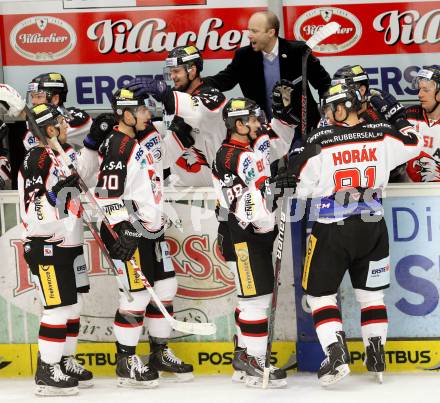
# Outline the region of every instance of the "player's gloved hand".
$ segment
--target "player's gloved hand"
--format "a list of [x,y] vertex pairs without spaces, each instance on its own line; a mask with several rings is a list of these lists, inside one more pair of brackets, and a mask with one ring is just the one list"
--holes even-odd
[[299,118],[293,113],[292,104],[292,94],[294,89],[294,85],[288,80],[282,79],[275,84],[272,91],[272,112],[274,117],[287,123],[291,125],[299,125]]
[[369,101],[376,111],[380,113],[384,118],[392,124],[401,119],[405,119],[405,109],[401,103],[397,101],[395,97],[385,91],[381,91],[377,89],[370,89]]
[[94,120],[90,128],[90,132],[85,138],[83,142],[84,146],[92,150],[98,150],[100,146],[105,139],[111,132],[114,126],[118,124],[113,114],[108,113],[104,113],[97,116]]
[[8,115],[13,117],[17,117],[23,110],[26,104],[26,102],[14,88],[6,84],[0,84],[0,105],[6,110]]
[[169,127],[169,130],[173,131],[176,135],[184,147],[188,148],[194,145],[195,141],[191,133],[192,127],[185,122],[184,119],[179,116],[175,115]]
[[114,226],[113,228],[118,235],[118,239],[113,243],[109,249],[110,256],[114,259],[125,261],[130,260],[134,254],[137,248],[139,241],[143,234],[138,233],[132,224],[128,221],[122,221]]
[[46,192],[47,199],[52,206],[57,206],[66,205],[70,200],[74,196],[78,196],[81,190],[78,182],[80,177],[76,174],[71,174],[71,175],[58,181],[51,189]]
[[147,79],[137,78],[131,81],[125,86],[131,91],[133,91],[136,96],[145,96],[149,95],[153,96],[156,100],[160,102],[164,102],[165,96],[169,88],[165,81],[161,80],[153,79]]

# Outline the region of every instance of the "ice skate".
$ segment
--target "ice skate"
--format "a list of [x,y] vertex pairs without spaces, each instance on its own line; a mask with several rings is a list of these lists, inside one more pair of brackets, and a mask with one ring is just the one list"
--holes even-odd
[[[250,387],[255,387],[262,388],[263,377],[265,364],[265,356],[257,357],[252,356],[248,356],[248,360],[246,368],[246,385]],[[280,388],[285,387],[287,383],[286,379],[287,375],[285,370],[270,365],[270,371],[268,387],[271,388]]]
[[64,374],[68,375],[78,380],[78,388],[88,388],[93,386],[93,376],[92,372],[87,370],[80,364],[78,362],[73,356],[63,356],[60,363],[60,366]]
[[232,361],[232,365],[234,369],[234,372],[232,376],[232,381],[241,383],[246,382],[246,369],[248,365],[248,356],[245,348],[240,347],[236,347],[234,351],[234,356]]
[[328,386],[341,380],[350,373],[348,351],[340,334],[338,337],[338,342],[333,343],[327,347],[327,356],[322,363],[318,373],[318,377],[319,381],[322,386]]
[[381,341],[381,337],[380,336],[376,337],[372,337],[368,339],[370,345],[366,347],[366,356],[364,364],[366,365],[368,371],[374,374],[376,379],[379,384],[383,383],[383,373],[386,367],[384,347]]
[[35,394],[41,396],[65,396],[78,394],[78,380],[63,373],[59,363],[51,364],[44,363],[39,356],[37,363],[37,370],[35,376],[35,381],[36,385]]
[[165,344],[150,343],[151,349],[149,360],[149,364],[151,368],[159,372],[160,377],[166,380],[181,382],[186,382],[194,380],[193,371],[193,366],[184,362],[174,355],[173,351]]
[[116,373],[118,376],[118,380],[117,385],[121,387],[136,388],[153,388],[158,386],[158,374],[156,370],[150,368],[146,365],[144,365],[138,355],[117,354],[117,360]]

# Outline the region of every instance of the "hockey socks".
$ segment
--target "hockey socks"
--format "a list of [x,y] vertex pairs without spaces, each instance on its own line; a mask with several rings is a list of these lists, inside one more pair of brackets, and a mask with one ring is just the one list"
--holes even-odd
[[114,333],[117,340],[119,344],[130,346],[135,346],[138,344],[140,336],[142,331],[144,311],[133,311],[121,313],[121,311],[117,310],[115,315],[114,324]]

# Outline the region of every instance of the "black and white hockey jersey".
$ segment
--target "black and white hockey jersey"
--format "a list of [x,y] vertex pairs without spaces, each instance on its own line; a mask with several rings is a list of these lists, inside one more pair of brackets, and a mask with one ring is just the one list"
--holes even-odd
[[[67,206],[67,216],[63,215],[61,209],[48,202],[47,193],[62,177],[66,177],[71,174],[59,164],[54,164],[44,147],[32,147],[26,154],[18,175],[18,188],[20,200],[20,213],[24,228],[23,239],[34,237],[44,237],[51,241],[61,241],[60,246],[72,247],[82,245],[83,241],[83,229],[78,200],[71,200]],[[70,145],[64,143],[63,148],[80,175],[84,180],[89,181],[91,176],[96,172],[97,166],[96,152],[86,149],[82,150],[81,154],[77,154]],[[59,161],[61,157],[54,151]]]
[[154,161],[148,159],[145,151],[136,141],[115,128],[99,148],[99,161],[100,165],[95,193],[98,204],[102,207],[112,226],[122,221],[138,219],[149,232],[157,232],[163,224],[160,200],[153,190],[152,181],[150,172],[154,170]]
[[[274,156],[280,157],[287,153],[291,142],[279,137],[270,127],[263,130],[251,147],[231,139],[225,140],[216,155],[216,159],[213,165],[212,171],[214,186],[221,213],[233,213],[243,228],[251,223],[256,233],[264,233],[272,231],[275,225],[275,215],[272,211],[272,206],[267,204],[268,189],[267,182],[271,174],[270,164],[274,160]],[[290,136],[293,137],[293,130],[289,127]]]
[[[211,165],[215,158],[216,152],[226,136],[226,130],[222,116],[222,109],[226,102],[226,98],[220,91],[202,83],[190,94],[178,91],[171,91],[174,98],[175,111],[174,115],[164,115],[164,128],[159,129],[166,145],[167,151],[167,164],[170,168],[172,174],[176,176],[175,186],[212,186]],[[175,114],[180,117],[192,128],[191,134],[195,141],[193,146],[185,149],[174,132],[167,130]]]
[[[420,152],[422,143],[419,133],[410,125],[406,121],[406,126],[398,130],[386,121],[379,121],[371,123],[361,123],[352,127],[344,126],[329,126],[312,131],[308,138],[307,143],[321,144],[322,150],[320,154],[309,159],[302,168],[296,192],[299,197],[313,197],[312,208],[316,210],[318,221],[323,222],[335,222],[362,211],[369,210],[377,214],[382,214],[380,196],[381,192],[387,185],[390,171],[414,157]],[[364,198],[365,193],[369,196],[368,200]],[[349,193],[350,197],[346,198]]]
[[420,154],[408,162],[407,167],[407,174],[411,182],[440,182],[440,119],[435,121],[428,118],[427,114],[420,105],[415,105],[407,108],[406,112],[408,120],[420,134],[423,140],[422,148]]

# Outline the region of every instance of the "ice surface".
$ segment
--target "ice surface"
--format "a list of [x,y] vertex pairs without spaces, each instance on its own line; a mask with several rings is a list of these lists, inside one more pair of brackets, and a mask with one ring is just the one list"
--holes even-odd
[[382,385],[375,383],[372,376],[368,374],[353,374],[332,387],[324,389],[319,386],[315,374],[297,374],[290,373],[288,377],[288,386],[284,389],[270,389],[266,390],[249,388],[242,384],[231,383],[229,376],[197,376],[193,382],[187,383],[163,383],[156,389],[125,389],[116,387],[114,378],[96,378],[94,387],[90,389],[81,389],[78,396],[58,397],[37,397],[33,395],[34,386],[33,379],[28,378],[12,379],[0,379],[0,402],[5,403],[13,402],[70,403],[84,402],[103,403],[212,403],[220,402],[231,403],[338,403],[377,403],[381,402],[394,403],[416,403],[423,400],[436,401],[440,389],[439,384],[439,375],[435,373],[397,374],[384,373],[384,381]]

